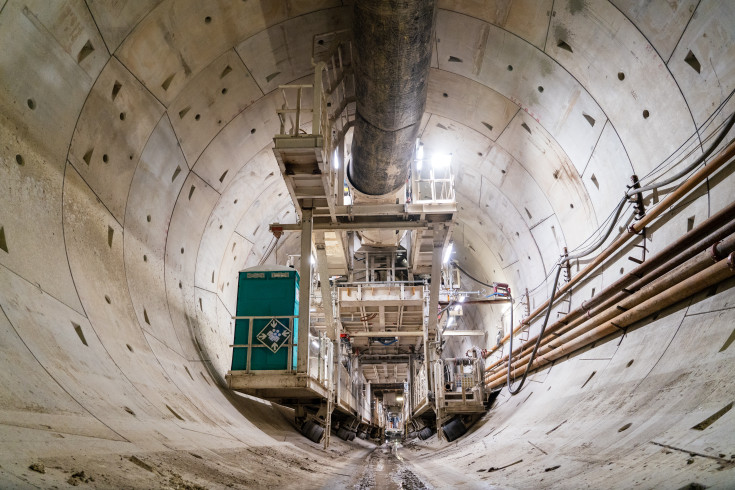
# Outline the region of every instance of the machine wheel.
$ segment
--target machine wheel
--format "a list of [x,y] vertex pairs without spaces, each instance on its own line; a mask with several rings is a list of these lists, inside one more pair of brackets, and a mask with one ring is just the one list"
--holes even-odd
[[429,438],[434,434],[434,430],[430,427],[426,427],[419,431],[418,435],[421,440],[425,440]]
[[348,436],[347,440],[350,441],[354,440],[356,435],[356,433],[352,431],[348,431]]
[[306,437],[314,442],[318,442],[321,441],[324,432],[324,428],[320,425],[315,423],[312,421],[307,421],[302,428],[301,433]]
[[459,417],[453,419],[442,427],[442,431],[443,430],[446,437],[449,442],[453,441],[465,434],[467,430],[467,428]]
[[336,434],[339,438],[344,440],[348,440],[348,431],[344,428],[339,428]]

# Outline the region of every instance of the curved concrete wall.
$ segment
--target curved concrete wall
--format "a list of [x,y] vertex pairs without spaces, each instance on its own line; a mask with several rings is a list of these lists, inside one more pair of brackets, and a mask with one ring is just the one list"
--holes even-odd
[[[253,456],[253,446],[275,446],[272,461],[289,461],[280,444],[303,457],[319,458],[328,475],[310,474],[304,482],[333,481],[348,459],[332,460],[290,432],[277,409],[224,392],[219,385],[230,362],[236,271],[262,261],[281,264],[297,247],[297,237],[284,237],[269,257],[262,257],[271,242],[268,223],[296,219],[269,145],[278,125],[275,110],[282,102],[278,84],[309,80],[312,36],[348,27],[352,2],[299,0],[230,2],[144,1],[118,6],[96,1],[49,2],[5,0],[0,3],[0,345],[0,429],[6,449],[0,457],[0,479],[15,485],[45,484],[26,468],[34,458],[68,458],[58,465],[68,470],[74,453],[102,472],[111,455],[158,452],[159,460],[203,483],[226,484],[190,473],[197,463],[247,481],[252,475],[235,471],[228,450],[257,466],[265,456]],[[607,217],[633,173],[646,176],[662,162],[685,156],[735,110],[733,101],[715,113],[735,87],[735,10],[729,2],[640,3],[617,1],[542,1],[483,2],[440,0],[422,139],[428,151],[453,152],[460,213],[454,233],[458,261],[484,280],[509,282],[517,292],[529,289],[532,310],[551,292],[545,279],[563,247],[577,248]],[[676,309],[647,327],[628,334],[614,356],[615,342],[591,350],[602,364],[583,392],[577,386],[593,367],[580,357],[551,369],[552,390],[520,402],[516,397],[493,411],[470,439],[494,452],[493,439],[507,455],[531,449],[512,446],[527,428],[536,431],[574,418],[547,437],[572,464],[554,471],[557,485],[588,466],[610,486],[625,486],[631,468],[648,475],[645,464],[665,464],[649,440],[719,456],[733,444],[718,427],[733,428],[732,411],[703,432],[688,432],[692,426],[732,400],[732,348],[717,352],[732,332],[732,288],[722,287],[705,301]],[[735,179],[727,168],[682,201],[651,229],[646,245],[652,253],[731,201]],[[629,248],[572,294],[572,307],[631,268]],[[493,345],[502,309],[473,311],[467,318],[486,327],[485,346]],[[732,473],[694,464],[670,469],[673,475],[712,475],[716,484]],[[592,409],[624,397],[630,417],[606,420]],[[539,485],[519,464],[509,473],[519,486]],[[658,418],[650,410],[664,405],[663,388],[678,401]],[[660,338],[674,338],[666,352],[643,348]],[[624,454],[626,463],[602,470],[602,459]],[[187,453],[194,449],[220,452],[203,462]],[[447,462],[466,453],[449,450],[433,456]],[[288,467],[279,478],[301,477],[304,470]],[[498,438],[500,421],[514,438]],[[177,463],[164,454],[186,452]],[[629,357],[637,359],[629,369],[619,368]],[[634,425],[619,435],[615,430],[629,421]],[[649,484],[675,483],[660,476]],[[548,406],[548,422],[539,415]]]

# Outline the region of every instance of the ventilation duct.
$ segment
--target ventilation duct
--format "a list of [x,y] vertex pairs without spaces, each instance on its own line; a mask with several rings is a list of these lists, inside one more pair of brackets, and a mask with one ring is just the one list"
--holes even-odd
[[393,194],[404,185],[408,176],[411,159],[425,106],[436,12],[435,0],[360,0],[355,3],[354,18],[355,77],[357,110],[352,147],[352,160],[348,177],[353,187],[364,195],[379,196]]

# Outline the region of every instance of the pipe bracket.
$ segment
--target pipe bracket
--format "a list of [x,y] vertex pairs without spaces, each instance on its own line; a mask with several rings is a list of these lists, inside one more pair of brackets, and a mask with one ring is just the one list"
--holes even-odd
[[715,243],[714,243],[710,249],[710,255],[712,259],[715,263],[724,258],[725,257],[721,256],[717,248],[722,241],[722,240],[719,241]]

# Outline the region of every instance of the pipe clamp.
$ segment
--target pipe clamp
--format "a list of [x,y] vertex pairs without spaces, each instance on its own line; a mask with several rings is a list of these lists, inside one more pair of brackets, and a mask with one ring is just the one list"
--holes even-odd
[[723,242],[722,241],[722,240],[715,242],[710,249],[710,255],[712,259],[715,263],[724,258],[725,257],[721,256],[717,249],[718,245]]

